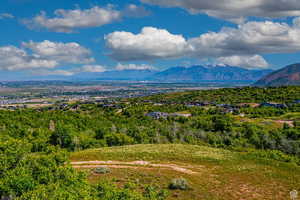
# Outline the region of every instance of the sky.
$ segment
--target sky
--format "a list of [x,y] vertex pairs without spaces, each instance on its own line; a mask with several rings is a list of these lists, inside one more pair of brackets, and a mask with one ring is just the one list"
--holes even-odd
[[12,80],[31,79],[57,75],[66,77],[83,73],[92,73],[113,70],[121,70],[132,69],[141,70],[145,69],[162,70],[177,66],[208,65],[238,66],[249,69],[277,69],[293,63],[299,62],[300,54],[300,4],[298,0],[156,0],[14,0],[1,0],[0,13],[0,80]]

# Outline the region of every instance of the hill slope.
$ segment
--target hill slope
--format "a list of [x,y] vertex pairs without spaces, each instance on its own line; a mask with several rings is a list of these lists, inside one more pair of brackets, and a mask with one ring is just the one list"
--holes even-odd
[[239,81],[254,82],[272,71],[273,70],[252,70],[244,69],[239,67],[223,66],[208,67],[200,66],[193,66],[191,67],[176,67],[170,68],[164,71],[153,75],[151,79],[155,80],[166,81],[179,81],[202,82],[207,81],[226,82],[232,82]]
[[125,184],[129,181],[135,182],[137,186],[142,188],[148,184],[157,185],[162,188],[166,189],[173,178],[183,178],[187,180],[190,186],[190,190],[169,190],[170,194],[168,200],[175,199],[181,200],[192,199],[220,199],[227,200],[243,199],[247,200],[258,199],[288,199],[290,191],[294,188],[300,188],[300,167],[290,164],[265,158],[272,154],[262,153],[258,151],[242,153],[202,146],[175,144],[165,144],[161,145],[137,145],[96,149],[87,150],[73,153],[71,157],[72,165],[77,169],[90,171],[94,168],[101,167],[107,167],[111,169],[111,173],[99,175],[91,172],[88,179],[92,183],[96,183],[100,180],[111,180],[120,185]]
[[296,64],[293,64],[281,69],[274,72],[264,77],[254,84],[256,86],[274,86],[293,85],[300,85],[300,63]]

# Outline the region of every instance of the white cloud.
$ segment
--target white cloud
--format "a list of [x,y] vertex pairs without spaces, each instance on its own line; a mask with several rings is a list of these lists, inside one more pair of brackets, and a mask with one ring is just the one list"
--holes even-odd
[[96,6],[89,9],[79,9],[69,10],[59,9],[54,12],[55,17],[52,18],[47,16],[45,12],[43,12],[32,19],[28,20],[23,20],[23,23],[30,28],[45,28],[51,31],[58,32],[70,33],[77,29],[84,28],[94,27],[98,27],[115,22],[120,20],[124,17],[141,17],[145,16],[149,14],[143,7],[139,7],[132,4],[127,6],[125,10],[121,11],[114,9],[114,6],[110,5],[103,7]]
[[121,19],[121,12],[117,11],[110,7],[102,8],[97,6],[90,9],[82,10],[81,9],[69,10],[59,9],[54,12],[56,17],[52,18],[47,18],[45,11],[35,17],[31,21],[31,26],[41,27],[46,28],[51,31],[60,32],[64,32],[68,33],[73,32],[73,30],[77,28],[81,28],[96,27],[111,23]]
[[90,50],[74,42],[70,43],[53,42],[46,40],[42,42],[35,42],[31,41],[26,43],[27,42],[23,42],[22,45],[27,48],[31,50],[32,50],[33,53],[38,55],[43,58],[51,60],[55,60],[59,62],[64,63],[82,64],[94,62],[94,58],[91,58],[91,54]]
[[46,76],[54,75],[65,76],[71,76],[75,74],[74,72],[66,70],[50,70],[38,69],[40,70],[31,71],[32,76],[33,75]]
[[151,66],[152,65],[142,64],[139,65],[135,64],[123,64],[119,63],[115,68],[117,70],[121,70],[119,71],[126,70],[155,70],[155,67]]
[[77,70],[74,71],[77,72],[97,72],[97,73],[106,71],[106,68],[104,66],[98,65],[86,65],[82,67]]
[[192,46],[194,56],[200,57],[220,57],[238,55],[253,55],[257,54],[280,53],[288,53],[300,51],[300,29],[295,24],[291,26],[285,23],[279,23],[268,21],[264,22],[250,22],[238,26],[238,28],[224,28],[219,32],[212,32],[201,35],[198,37],[188,40],[189,45]]
[[13,19],[14,17],[12,14],[8,13],[0,13],[0,20],[3,19]]
[[39,56],[35,55],[28,55],[28,53],[22,49],[17,48],[13,46],[3,46],[5,47],[0,47],[0,69],[3,70],[7,70],[12,71],[28,69],[41,68],[53,68],[57,66],[59,64],[54,60],[50,60],[39,58]]
[[[108,66],[96,65],[84,65],[84,66],[73,68],[66,70],[48,70],[44,69],[32,71],[32,74],[37,75],[41,75],[45,76],[50,75],[72,76],[73,75],[82,73],[86,72],[93,73],[99,73],[107,71]],[[114,70],[122,71],[125,70],[155,70],[155,68],[153,66],[145,64],[139,64],[141,65],[135,64],[122,64],[118,63],[114,68]]]
[[138,6],[134,4],[129,4],[122,13],[123,16],[130,17],[144,17],[149,15],[152,14],[143,7]]
[[151,27],[146,27],[142,29],[141,33],[135,35],[135,34],[128,32],[114,32],[106,36],[105,37],[106,43],[108,47],[112,50],[111,56],[116,59],[120,61],[139,60],[147,60],[165,58],[172,58],[181,57],[184,52],[187,48],[187,43],[183,36],[179,35],[174,35],[163,29],[159,29]]
[[300,29],[300,17],[296,17],[298,18],[294,18],[293,23],[295,27]]
[[259,55],[256,55],[252,56],[237,56],[225,57],[221,57],[216,60],[220,62],[220,64],[223,64],[231,66],[240,66],[246,68],[268,68],[269,66],[268,62],[261,56]]
[[[83,47],[76,43],[66,43],[52,42],[47,40],[42,42],[34,42],[22,43],[23,48],[19,48],[14,46],[6,46],[0,47],[0,69],[3,70],[15,71],[26,70],[30,70],[34,69],[36,70],[43,69],[41,70],[60,67],[66,64],[85,64],[89,63],[94,62],[94,59],[90,56],[91,52],[87,49]],[[97,66],[84,66],[86,70],[90,69],[99,70]]]
[[232,57],[225,60],[229,62],[233,58],[242,60],[246,67],[250,67],[250,61],[257,61],[252,67],[263,67],[267,65],[258,56],[258,54],[293,53],[300,51],[300,18],[295,18],[293,25],[268,21],[262,22],[250,22],[240,25],[236,28],[232,28],[224,27],[220,32],[209,32],[193,38],[187,39],[180,35],[171,34],[167,30],[150,27],[146,27],[142,29],[141,33],[135,34],[128,32],[114,32],[105,37],[106,43],[111,52],[111,57],[119,61],[151,60],[190,57],[202,59],[226,57]]
[[167,7],[179,7],[188,10],[192,14],[197,14],[199,13],[218,18],[240,23],[241,22],[248,17],[250,17],[277,18],[287,17],[300,16],[300,5],[299,0],[208,0],[210,1],[204,0],[140,0],[145,3]]
[[32,71],[31,70],[31,74],[36,75],[48,76],[51,75],[70,76],[81,73],[86,72],[94,73],[105,72],[106,70],[107,69],[103,66],[99,65],[84,65],[84,66],[73,68],[65,70],[57,69],[59,70],[47,70],[43,69]]

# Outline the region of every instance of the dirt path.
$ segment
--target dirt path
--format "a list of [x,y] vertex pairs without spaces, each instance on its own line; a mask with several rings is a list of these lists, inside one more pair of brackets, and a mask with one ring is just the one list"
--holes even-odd
[[287,124],[291,127],[294,127],[294,121],[290,120],[277,120],[274,122],[281,124]]
[[199,173],[186,168],[191,166],[181,166],[174,164],[153,164],[149,162],[145,161],[134,161],[130,162],[114,161],[81,161],[79,162],[71,162],[71,165],[75,168],[96,168],[101,167],[118,168],[122,169],[126,168],[135,169],[150,169],[148,170],[155,169],[170,169],[179,172],[187,174],[195,174]]

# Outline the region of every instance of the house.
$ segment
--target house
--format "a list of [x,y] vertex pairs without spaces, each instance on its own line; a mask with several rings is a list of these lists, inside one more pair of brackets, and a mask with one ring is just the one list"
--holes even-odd
[[300,100],[295,100],[294,103],[296,104],[300,104]]
[[151,112],[149,113],[148,113],[144,116],[148,116],[151,117],[155,119],[162,119],[160,118],[166,119],[168,117],[190,117],[193,115],[189,113],[170,113],[172,114],[161,112]]
[[79,110],[80,108],[81,107],[77,104],[72,106],[71,106],[70,110],[75,111]]
[[270,107],[284,109],[282,108],[287,108],[287,105],[285,104],[272,103],[264,102],[265,103],[261,103],[259,107]]
[[185,105],[188,107],[195,107],[193,106],[203,107],[212,105],[212,103],[208,102],[192,102]]
[[63,103],[65,104],[60,104],[59,107],[60,111],[61,110],[68,108],[68,104],[67,104]]
[[120,108],[120,106],[115,104],[102,104],[101,106],[105,108]]
[[220,107],[226,109],[233,109],[237,107],[238,106],[234,106],[229,104],[217,104],[216,107]]
[[173,114],[169,114],[169,116],[182,117],[187,117],[185,118],[190,117],[193,115],[189,113],[171,113]]
[[236,105],[238,106],[236,107],[243,108],[247,108],[252,107],[250,108],[255,108],[260,106],[260,104],[256,103],[241,103]]
[[151,117],[155,119],[159,119],[163,118],[164,119],[168,117],[170,115],[168,113],[158,112],[149,112],[151,113],[147,113],[145,116]]

